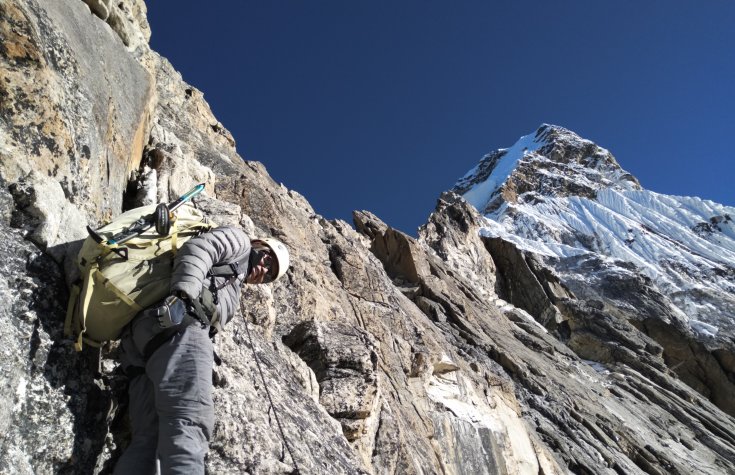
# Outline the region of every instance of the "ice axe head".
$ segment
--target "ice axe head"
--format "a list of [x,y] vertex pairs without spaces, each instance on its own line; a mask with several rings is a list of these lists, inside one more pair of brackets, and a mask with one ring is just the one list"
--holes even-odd
[[165,203],[161,203],[156,207],[155,212],[155,228],[157,233],[162,236],[167,236],[170,231],[171,225],[169,208]]

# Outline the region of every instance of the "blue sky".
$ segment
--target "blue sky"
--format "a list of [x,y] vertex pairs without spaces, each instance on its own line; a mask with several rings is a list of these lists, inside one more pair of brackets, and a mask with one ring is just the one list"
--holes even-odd
[[728,0],[690,1],[668,0],[567,1],[409,0],[395,1],[295,0],[229,1],[207,8],[192,2],[147,2],[153,48],[171,61],[187,81],[202,91],[218,119],[234,134],[240,156],[263,162],[274,179],[303,194],[320,215],[350,221],[352,209],[368,209],[392,226],[414,235],[433,209],[438,196],[490,151],[510,145],[545,122],[564,126],[610,150],[624,168],[638,177],[644,187],[661,193],[697,196],[735,206],[735,2]]

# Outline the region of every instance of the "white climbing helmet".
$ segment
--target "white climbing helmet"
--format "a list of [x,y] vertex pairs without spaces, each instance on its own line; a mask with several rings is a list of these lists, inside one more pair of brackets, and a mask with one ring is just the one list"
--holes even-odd
[[287,272],[290,264],[290,259],[288,250],[284,244],[278,240],[273,238],[259,238],[251,241],[253,248],[257,250],[264,247],[268,249],[276,259],[277,267],[277,273],[272,280],[273,281],[277,280]]

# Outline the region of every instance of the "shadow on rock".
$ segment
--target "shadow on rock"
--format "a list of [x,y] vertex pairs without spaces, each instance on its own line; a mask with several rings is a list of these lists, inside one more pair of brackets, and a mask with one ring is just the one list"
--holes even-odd
[[[75,351],[71,339],[64,337],[64,324],[69,296],[60,267],[48,254],[55,255],[50,248],[46,254],[38,254],[28,262],[27,270],[29,277],[41,283],[28,306],[38,315],[28,355],[34,371],[41,371],[51,387],[62,390],[67,397],[67,406],[73,420],[72,432],[74,440],[71,458],[55,465],[55,474],[110,473],[113,465],[110,460],[117,451],[112,439],[117,439],[114,434],[107,436],[111,426],[121,426],[116,419],[119,406],[118,396],[124,395],[126,379],[117,371],[102,371],[102,357],[99,349],[87,346],[82,352]],[[81,241],[64,247],[71,250],[80,248]],[[66,261],[77,254],[69,251]]]

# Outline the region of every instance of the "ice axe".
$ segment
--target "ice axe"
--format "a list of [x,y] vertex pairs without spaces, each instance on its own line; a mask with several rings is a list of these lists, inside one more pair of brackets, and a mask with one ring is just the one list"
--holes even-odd
[[159,204],[153,213],[142,217],[120,232],[107,239],[101,236],[98,232],[87,226],[87,230],[89,234],[97,243],[107,245],[112,247],[112,251],[124,259],[127,259],[128,253],[126,248],[121,248],[115,247],[143,233],[153,227],[159,235],[163,236],[168,235],[171,225],[171,216],[174,211],[182,205],[190,200],[204,190],[205,184],[201,183],[169,204],[163,203]]

